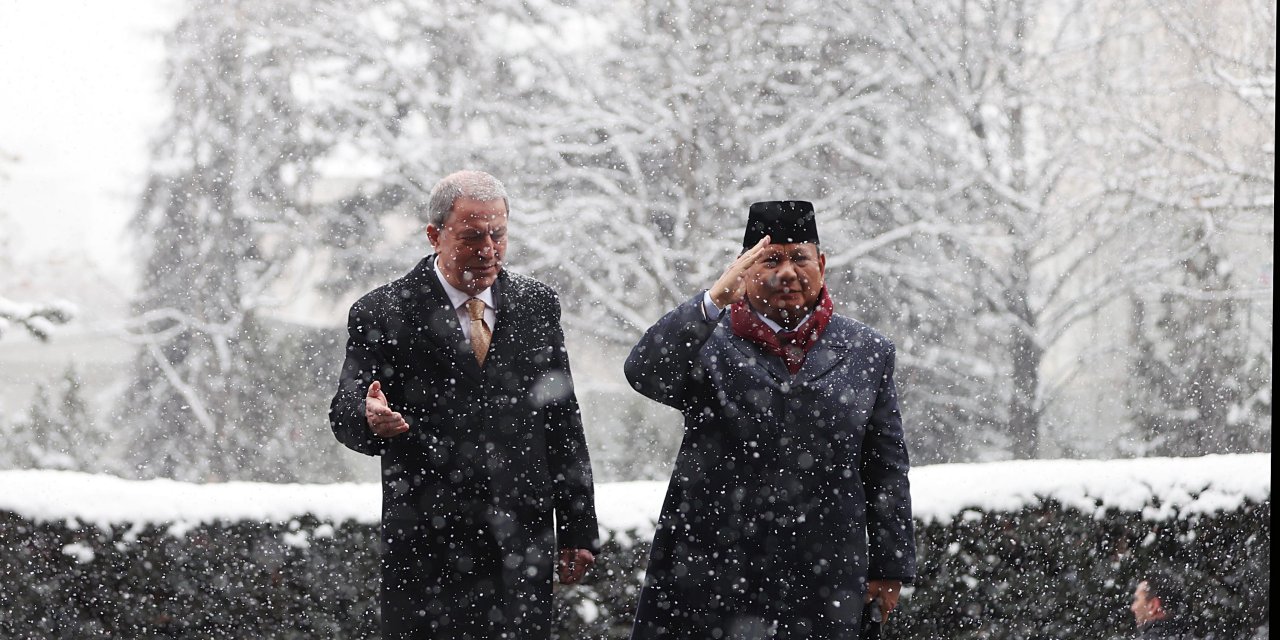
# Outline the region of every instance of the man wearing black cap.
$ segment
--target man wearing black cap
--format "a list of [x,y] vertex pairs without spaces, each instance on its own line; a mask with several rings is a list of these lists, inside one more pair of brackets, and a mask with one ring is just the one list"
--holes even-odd
[[915,559],[908,479],[908,461],[894,383],[894,346],[885,337],[853,319],[838,315],[824,285],[825,256],[820,252],[813,206],[805,201],[753,203],[741,253],[712,287],[663,316],[633,349],[626,363],[627,380],[644,395],[683,411],[685,435],[664,504],[636,617],[632,639],[856,638],[864,602],[876,598],[885,616],[896,606],[901,585],[915,577]]

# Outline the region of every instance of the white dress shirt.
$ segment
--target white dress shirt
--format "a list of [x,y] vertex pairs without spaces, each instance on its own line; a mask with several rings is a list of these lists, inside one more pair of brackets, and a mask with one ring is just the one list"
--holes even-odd
[[473,297],[485,303],[484,320],[491,333],[494,329],[496,318],[496,310],[493,298],[492,288],[487,288],[474,296],[468,294],[453,287],[442,275],[440,271],[439,257],[436,258],[434,274],[443,287],[451,303],[455,308],[464,337],[469,341],[471,332],[471,318],[464,304]]

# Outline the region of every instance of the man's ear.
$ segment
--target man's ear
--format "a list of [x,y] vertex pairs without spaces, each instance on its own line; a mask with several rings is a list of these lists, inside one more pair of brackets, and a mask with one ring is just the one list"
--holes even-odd
[[819,251],[819,259],[820,271],[825,277],[825,268],[826,258],[825,253]]
[[426,234],[433,249],[437,247],[440,234],[440,230],[433,224],[429,223],[426,228]]

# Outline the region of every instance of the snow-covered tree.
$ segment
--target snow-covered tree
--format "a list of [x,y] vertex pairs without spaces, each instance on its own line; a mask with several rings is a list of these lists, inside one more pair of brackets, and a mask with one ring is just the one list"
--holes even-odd
[[1249,301],[1232,294],[1232,267],[1212,244],[1202,243],[1200,250],[1184,261],[1181,277],[1155,301],[1134,299],[1135,338],[1133,416],[1140,441],[1133,449],[1144,454],[1186,456],[1266,450],[1270,448],[1271,394],[1271,359],[1249,345],[1248,321]]
[[[1149,97],[1136,103],[1137,109],[1123,112],[1139,143],[1167,154],[1164,180],[1153,180],[1138,195],[1169,209],[1192,212],[1190,228],[1198,226],[1207,214],[1220,232],[1274,242],[1276,2],[1265,0],[1239,0],[1230,3],[1208,4],[1192,0],[1148,1],[1152,11],[1159,18],[1164,37],[1163,47],[1151,47],[1139,64],[1159,69],[1171,59],[1179,63],[1172,72],[1151,83]],[[1182,118],[1150,118],[1150,103],[1162,96],[1176,96]]]
[[345,1],[316,3],[305,24],[288,32],[305,58],[292,68],[291,83],[305,134],[317,144],[313,188],[304,190],[312,232],[307,246],[323,250],[323,261],[315,266],[328,293],[352,293],[401,275],[430,250],[421,216],[429,190],[440,177],[466,166],[500,173],[501,159],[522,153],[507,140],[495,136],[490,123],[493,114],[513,107],[497,100],[494,90],[506,61],[496,50],[503,36],[501,17],[522,4],[514,0],[484,3],[430,3],[411,0],[396,0],[371,4]]
[[834,21],[827,3],[793,1],[752,8],[715,2],[642,3],[606,13],[590,2],[572,6],[533,3],[526,14],[508,16],[505,22],[522,37],[508,38],[499,53],[509,58],[506,81],[495,89],[501,108],[489,120],[508,144],[521,152],[505,175],[518,203],[511,221],[520,241],[514,248],[521,266],[556,282],[567,300],[565,320],[573,329],[624,348],[663,313],[712,283],[739,249],[748,205],[756,200],[798,198],[816,201],[832,290],[842,311],[883,328],[904,342],[904,372],[920,459],[936,461],[953,457],[952,441],[939,431],[973,424],[953,408],[966,394],[937,393],[914,352],[946,331],[947,318],[920,318],[930,309],[955,307],[936,286],[938,244],[920,220],[893,208],[899,186],[885,148],[907,105],[895,91],[895,70],[865,37],[867,26]]
[[734,4],[703,2],[650,2],[609,13],[542,5],[525,27],[528,37],[512,40],[507,55],[519,60],[502,90],[505,103],[522,106],[499,114],[511,145],[521,150],[520,164],[509,179],[524,198],[512,224],[520,226],[525,265],[554,277],[571,296],[585,302],[566,315],[572,326],[626,345],[659,316],[714,281],[739,248],[748,203],[762,199],[807,198],[817,202],[825,248],[838,271],[905,234],[876,220],[868,166],[878,166],[886,97],[883,85],[890,70],[854,41],[857,34],[832,28],[827,5],[815,2],[778,3],[750,10]]
[[[832,289],[843,311],[883,329],[899,343],[899,370],[919,462],[1040,455],[1073,438],[1048,417],[1073,414],[1067,394],[1104,353],[1127,347],[1124,330],[1095,341],[1085,327],[1125,316],[1137,290],[1152,309],[1151,283],[1174,278],[1205,243],[1188,233],[1196,216],[1223,207],[1204,193],[1230,194],[1237,215],[1214,215],[1218,228],[1258,228],[1269,234],[1275,145],[1218,145],[1209,155],[1168,132],[1180,122],[1180,98],[1167,92],[1168,69],[1143,58],[1155,37],[1189,44],[1203,40],[1201,22],[1185,20],[1179,3],[1020,0],[842,1],[783,0],[753,6],[692,0],[620,4],[504,0],[486,4],[296,0],[270,5],[198,2],[174,38],[174,115],[157,148],[154,178],[138,223],[153,245],[135,333],[145,349],[131,403],[138,422],[190,436],[199,455],[165,450],[157,473],[183,468],[202,478],[251,474],[232,452],[289,440],[269,426],[287,423],[300,393],[263,374],[262,362],[281,363],[278,336],[269,328],[273,295],[317,282],[329,293],[350,294],[402,272],[428,250],[418,221],[407,225],[434,179],[460,167],[485,168],[504,178],[513,197],[513,265],[555,282],[564,296],[566,325],[614,348],[626,347],[659,315],[714,280],[737,249],[748,203],[761,199],[806,198],[816,202]],[[1268,63],[1219,49],[1200,84],[1204,96],[1232,95],[1274,125],[1274,62]],[[1269,295],[1253,296],[1267,334],[1250,342],[1270,346]],[[1274,19],[1274,8],[1259,0],[1240,0],[1235,6]],[[285,419],[245,420],[254,411],[286,411]],[[1274,50],[1274,31],[1253,38]],[[205,469],[195,457],[222,459]]]
[[154,147],[152,174],[134,226],[146,240],[141,291],[129,335],[141,347],[132,386],[119,411],[136,441],[129,450],[138,473],[204,480],[239,478],[280,480],[342,477],[341,458],[322,417],[332,371],[340,362],[340,344],[329,332],[308,330],[279,321],[272,311],[305,287],[317,284],[329,292],[348,292],[403,270],[425,253],[425,236],[416,232],[393,237],[384,229],[388,213],[411,213],[434,178],[476,156],[470,149],[483,87],[483,69],[493,65],[472,52],[486,34],[472,27],[485,12],[479,5],[435,6],[409,2],[373,6],[345,1],[307,0],[268,4],[196,0],[169,37],[169,89],[175,106]]
[[1135,184],[1134,195],[1176,215],[1181,222],[1179,233],[1197,248],[1176,270],[1145,288],[1134,300],[1134,387],[1130,400],[1136,452],[1178,455],[1270,449],[1273,325],[1274,176],[1276,7],[1273,2],[1250,0],[1216,7],[1194,2],[1151,3],[1165,34],[1166,47],[1153,50],[1146,64],[1172,59],[1181,62],[1159,85],[1155,95],[1175,95],[1191,117],[1172,122],[1149,119],[1143,109],[1117,114],[1132,123],[1136,142],[1167,158],[1163,171]]
[[[466,141],[470,154],[455,151],[452,160],[473,160],[502,174],[515,196],[516,262],[556,283],[567,298],[566,321],[573,329],[625,346],[656,317],[713,280],[736,249],[746,204],[759,199],[802,196],[818,203],[833,290],[849,312],[899,337],[904,392],[915,415],[914,445],[923,460],[965,459],[1007,451],[1024,458],[1044,453],[1043,439],[1071,439],[1045,424],[1046,415],[1102,353],[1123,349],[1123,337],[1095,344],[1079,334],[1084,324],[1125,305],[1133,289],[1176,267],[1192,250],[1163,206],[1136,193],[1168,156],[1140,143],[1142,127],[1111,115],[1151,88],[1159,68],[1129,68],[1160,22],[1146,3],[1077,2],[1068,7],[1040,0],[820,4],[797,0],[751,8],[712,2],[641,3],[614,10],[593,4],[530,2],[427,12],[412,3],[379,5],[368,16],[393,16],[397,24],[368,31],[362,38],[391,38],[393,54],[353,64],[342,73],[371,80],[366,109],[332,100],[335,113],[380,114],[368,137],[393,153],[362,152],[394,168],[348,201],[365,206],[422,190],[413,169],[434,167],[421,144],[405,145],[405,131]],[[483,27],[492,37],[441,31],[450,22]],[[1158,120],[1176,121],[1175,104],[1147,105]],[[407,73],[393,62],[406,56],[434,63]],[[371,262],[354,244],[342,246],[353,264]],[[455,58],[441,57],[433,45],[450,41]]]
[[[866,35],[891,56],[913,110],[886,159],[906,186],[896,204],[934,233],[947,258],[933,268],[938,288],[949,291],[960,304],[941,313],[973,312],[958,320],[953,342],[931,359],[952,365],[934,369],[941,374],[955,372],[969,394],[977,422],[999,425],[1015,458],[1043,455],[1047,412],[1095,355],[1077,334],[1083,322],[1126,300],[1127,293],[1177,264],[1179,254],[1162,241],[1160,211],[1149,203],[1138,203],[1113,176],[1144,171],[1151,156],[1115,145],[1125,131],[1095,113],[1130,90],[1122,49],[1146,37],[1150,27],[1134,17],[1142,12],[1123,3],[1074,2],[1069,6],[1037,0],[1006,2],[956,0],[936,3],[896,2],[861,5],[845,19],[878,26]],[[1062,351],[1067,365],[1050,369],[1046,363],[1055,349]]]
[[[301,24],[305,3],[200,2],[195,2],[169,38],[168,84],[174,113],[155,142],[151,175],[134,224],[146,247],[142,284],[129,334],[140,346],[130,389],[119,411],[132,439],[128,452],[138,473],[194,480],[245,479],[290,480],[325,471],[311,461],[337,459],[333,455],[318,455],[316,439],[299,435],[299,423],[319,431],[323,410],[296,389],[308,379],[309,362],[296,363],[299,353],[284,350],[263,311],[278,304],[279,286],[306,241],[307,209],[297,198],[298,185],[307,179],[315,152],[292,98],[292,71],[301,63],[289,35]],[[296,364],[292,371],[279,370],[285,361]]]
[[584,304],[565,310],[573,327],[625,345],[659,315],[713,280],[736,249],[745,207],[752,200],[800,196],[817,201],[833,288],[854,314],[903,337],[900,352],[905,393],[916,414],[916,446],[926,460],[956,459],[1005,449],[1022,458],[1039,454],[1045,413],[1088,362],[1088,352],[1051,372],[1044,363],[1053,349],[1072,349],[1081,322],[1124,300],[1130,289],[1178,263],[1178,254],[1157,241],[1158,208],[1135,200],[1111,178],[1116,172],[1140,172],[1148,155],[1116,152],[1108,146],[1118,131],[1095,113],[1096,105],[1124,92],[1115,85],[1123,59],[1107,53],[1143,36],[1124,9],[1085,1],[1066,11],[1052,2],[841,3],[780,2],[748,12],[733,4],[694,2],[641,4],[614,15],[535,4],[521,38],[510,38],[506,53],[515,59],[501,104],[521,105],[496,114],[504,138],[522,151],[514,192],[537,195],[515,219],[530,264]]
[[61,377],[53,384],[33,386],[30,390],[31,404],[28,416],[11,420],[11,424],[3,425],[6,445],[0,456],[0,468],[16,469],[35,468],[96,472],[109,468],[113,462],[104,455],[109,438],[101,423],[95,420],[80,379],[78,368],[73,364],[67,367]]

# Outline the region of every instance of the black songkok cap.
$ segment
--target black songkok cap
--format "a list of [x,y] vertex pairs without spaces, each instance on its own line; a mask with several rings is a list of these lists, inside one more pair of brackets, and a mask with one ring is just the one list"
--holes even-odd
[[750,208],[749,216],[743,242],[743,249],[751,248],[766,235],[771,236],[771,242],[777,244],[810,243],[819,244],[814,208],[811,202],[794,200],[792,201],[770,201],[753,203]]

